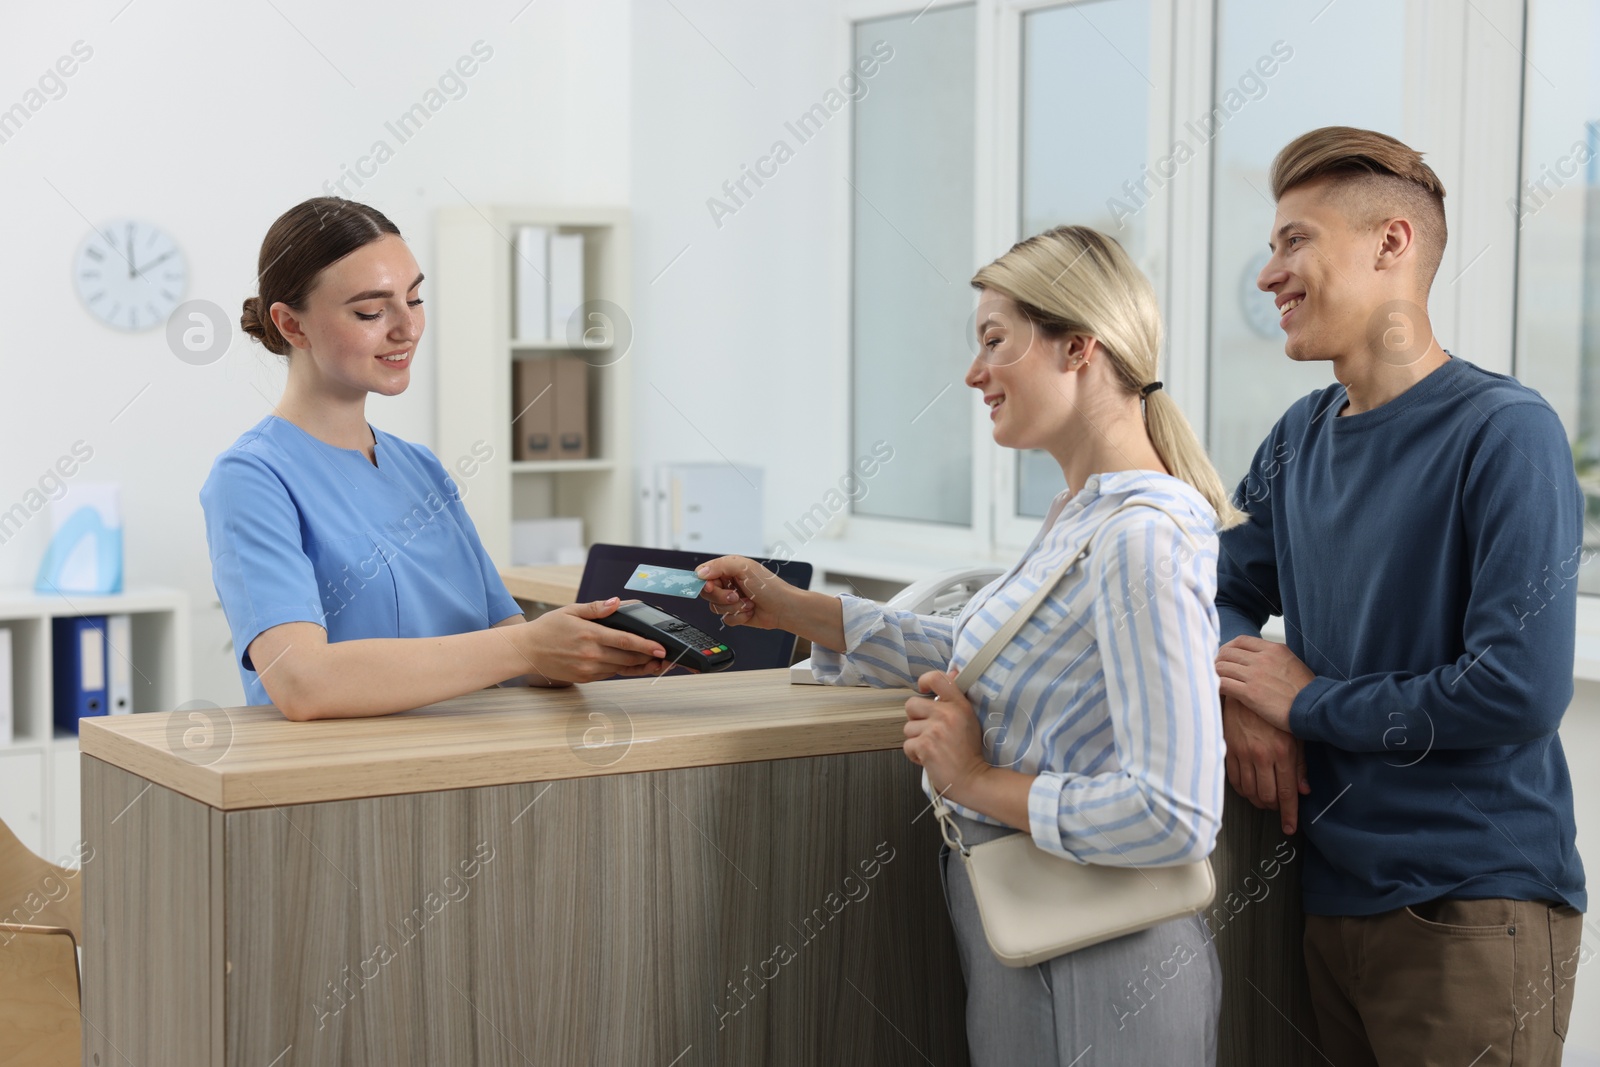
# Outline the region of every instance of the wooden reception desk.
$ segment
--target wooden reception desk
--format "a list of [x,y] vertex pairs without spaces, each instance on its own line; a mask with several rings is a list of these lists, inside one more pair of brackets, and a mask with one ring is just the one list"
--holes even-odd
[[[789,685],[785,670],[606,682],[559,690],[491,689],[394,717],[293,724],[269,706],[85,720],[82,726],[84,862],[84,1063],[290,1067],[309,1065],[952,1065],[966,1064],[962,983],[936,868],[937,828],[900,748],[905,692]],[[1299,969],[1297,867],[1287,863],[1267,878],[1261,864],[1284,850],[1271,824],[1233,797],[1216,860],[1221,911],[1216,937],[1227,977],[1220,1064],[1314,1063],[1316,1055],[1292,1027],[1309,1027]],[[1159,976],[1129,975],[1151,995],[1159,996]],[[1130,992],[1105,990],[1107,1011]]]
[[93,719],[83,723],[85,866],[85,1064],[237,1065],[560,1064],[891,1064],[965,1064],[961,979],[934,863],[938,830],[918,791],[918,772],[899,752],[905,692],[789,685],[786,670],[612,681],[559,690],[489,689],[397,717],[292,724],[270,707]]

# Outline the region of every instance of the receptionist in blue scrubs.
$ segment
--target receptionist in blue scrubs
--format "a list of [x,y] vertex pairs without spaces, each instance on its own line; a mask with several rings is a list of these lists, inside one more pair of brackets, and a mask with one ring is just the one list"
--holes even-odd
[[[406,390],[425,322],[421,270],[395,225],[371,206],[323,196],[291,208],[272,225],[259,252],[258,294],[243,302],[243,331],[288,362],[287,384],[277,406],[216,459],[201,492],[214,581],[231,631],[248,704],[274,704],[291,720],[374,716],[410,709],[515,679],[534,685],[559,686],[617,675],[658,674],[668,666],[660,644],[595,623],[616,608],[617,600],[568,606],[527,622],[484,550],[453,478],[430,450],[372,427],[365,416],[368,395],[395,396]],[[465,481],[494,456],[495,441],[452,463]]]

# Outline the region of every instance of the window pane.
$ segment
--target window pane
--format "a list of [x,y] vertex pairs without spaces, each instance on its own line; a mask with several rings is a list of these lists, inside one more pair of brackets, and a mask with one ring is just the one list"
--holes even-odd
[[[1022,36],[1020,233],[1026,237],[1061,224],[1087,225],[1114,236],[1149,275],[1146,253],[1150,196],[1159,192],[1160,181],[1146,175],[1147,163],[1160,158],[1167,132],[1150,130],[1150,94],[1160,59],[1151,56],[1151,0],[1096,0],[1029,12],[1023,17]],[[1017,455],[1015,508],[1018,515],[1043,517],[1051,500],[1065,486],[1059,467],[1046,452]],[[1159,298],[1164,280],[1152,275]]]
[[1587,498],[1586,563],[1580,570],[1580,592],[1600,593],[1600,567],[1594,563],[1600,507],[1600,172],[1600,68],[1593,60],[1600,48],[1600,9],[1590,0],[1535,0],[1528,8],[1527,68],[1524,75],[1523,181],[1518,198],[1511,202],[1519,217],[1519,245],[1516,373],[1521,380],[1542,394],[1562,417],[1572,441],[1576,467]]
[[965,335],[975,299],[968,283],[973,270],[975,16],[972,4],[855,23],[855,55],[866,56],[893,50],[855,105],[852,167],[853,259],[852,350],[853,456],[867,456],[878,439],[894,447],[894,458],[873,478],[870,493],[853,505],[855,515],[972,525],[972,405],[961,380],[971,355]]
[[1406,141],[1406,72],[1420,52],[1420,42],[1407,40],[1407,4],[1384,0],[1345,0],[1328,6],[1284,4],[1277,0],[1219,0],[1214,111],[1176,116],[1191,144],[1213,137],[1212,270],[1210,369],[1210,453],[1225,483],[1231,487],[1242,478],[1257,447],[1293,400],[1333,382],[1330,364],[1297,364],[1288,360],[1272,297],[1256,288],[1255,279],[1267,258],[1266,246],[1274,214],[1268,175],[1275,154],[1294,137],[1324,125],[1347,125],[1377,130]]

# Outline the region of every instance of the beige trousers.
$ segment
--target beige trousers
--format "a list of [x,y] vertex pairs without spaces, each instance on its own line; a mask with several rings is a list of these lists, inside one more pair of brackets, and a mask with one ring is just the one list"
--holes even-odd
[[1570,906],[1543,901],[1441,899],[1371,916],[1307,916],[1304,940],[1309,985],[1319,1027],[1321,1052],[1336,1067],[1553,1067],[1560,1064],[1578,966],[1582,915]]

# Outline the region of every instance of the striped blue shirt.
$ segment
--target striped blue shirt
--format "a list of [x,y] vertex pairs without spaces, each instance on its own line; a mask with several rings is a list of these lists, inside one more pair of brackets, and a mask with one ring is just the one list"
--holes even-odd
[[[1224,756],[1216,669],[1220,622],[1214,605],[1218,543],[1215,512],[1198,492],[1178,478],[1144,470],[1095,474],[1075,496],[1062,491],[1020,561],[974,596],[955,620],[892,610],[860,597],[842,596],[846,649],[841,653],[814,646],[812,660],[815,677],[826,684],[914,687],[922,672],[963,666],[1068,557],[1078,554],[1093,533],[1089,558],[1071,569],[966,693],[982,723],[985,755],[992,764],[1035,776],[1028,802],[1031,836],[1042,849],[1089,864],[1152,866],[1193,861],[1211,853],[1223,807]],[[1151,503],[1184,520],[1182,529],[1162,511],[1134,507],[1107,518],[1123,504]],[[1000,821],[952,803],[960,814],[994,825]]]

